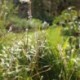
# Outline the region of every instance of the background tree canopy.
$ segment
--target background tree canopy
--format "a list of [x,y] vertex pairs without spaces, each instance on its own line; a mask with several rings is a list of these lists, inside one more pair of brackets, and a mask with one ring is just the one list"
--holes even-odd
[[[31,0],[31,7],[32,16],[35,18],[38,18],[44,21],[45,20],[49,22],[53,20],[53,17],[59,15],[62,11],[70,6],[75,6],[77,9],[77,11],[80,7],[80,0]],[[19,9],[20,9],[19,12],[20,10],[22,11],[18,13],[22,15],[20,16],[25,15],[22,17],[24,17],[28,16],[27,11],[27,10],[31,9],[29,8],[30,6],[27,5],[29,5],[28,1],[26,4],[26,0],[21,0],[25,2],[23,3],[22,4],[19,2],[19,0],[13,0],[15,4],[19,5],[20,4],[21,4]],[[24,7],[24,3],[25,3],[26,7]]]

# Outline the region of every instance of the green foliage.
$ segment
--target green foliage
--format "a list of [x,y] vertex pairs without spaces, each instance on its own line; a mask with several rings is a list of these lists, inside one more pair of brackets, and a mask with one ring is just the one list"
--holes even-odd
[[57,27],[55,28],[51,28],[47,30],[47,37],[50,44],[54,47],[58,46],[57,45],[62,43],[63,41],[63,37],[61,35],[62,27]]
[[41,35],[43,34],[40,32],[36,32],[35,31],[34,36],[31,37],[31,35],[24,35],[24,36],[21,40],[17,41],[17,40],[11,45],[13,46],[8,46],[10,45],[6,46],[2,45],[2,49],[0,55],[1,60],[0,64],[1,62],[0,66],[2,71],[1,73],[1,77],[4,79],[18,79],[20,80],[25,79],[29,79],[30,76],[32,79],[32,75],[33,76],[38,73],[36,72],[38,71],[34,72],[35,71],[38,64],[39,58],[42,58],[44,53],[45,46],[44,46],[46,42],[45,41],[45,37]]
[[42,27],[42,22],[38,19],[24,19],[26,18],[22,19],[16,16],[12,16],[14,17],[10,17],[9,20],[8,20],[6,25],[10,24],[10,23],[14,25],[15,27],[23,29],[24,27],[25,31],[27,29],[34,31],[36,29],[38,29]]
[[27,24],[27,19],[22,19],[14,15],[15,16],[10,17],[8,21],[8,23],[14,24],[16,28],[17,27],[25,27]]
[[27,25],[29,29],[34,29],[32,30],[39,29],[42,27],[42,22],[38,19],[31,19],[27,21],[28,24]]
[[[0,68],[0,80],[79,80],[80,78],[80,51],[79,47],[77,48],[79,36],[77,37],[74,36],[74,32],[80,31],[78,30],[79,22],[77,19],[77,12],[74,10],[70,9],[62,12],[62,13],[59,17],[55,18],[55,19],[51,28],[45,29],[47,30],[40,29],[43,25],[41,21],[37,19],[32,19],[26,20],[28,19],[22,19],[18,17],[14,16],[8,18],[7,22],[12,23],[17,27],[19,28],[23,27],[27,29],[26,32],[15,34],[17,33],[9,32],[5,31],[2,26],[4,26],[4,22],[5,21],[0,20],[0,25],[1,23],[0,30]],[[33,32],[29,32],[28,28],[33,30]],[[3,34],[3,30],[5,34]],[[7,23],[5,23],[5,24],[9,24]],[[46,25],[43,26],[46,27]],[[65,33],[66,32],[68,33]]]

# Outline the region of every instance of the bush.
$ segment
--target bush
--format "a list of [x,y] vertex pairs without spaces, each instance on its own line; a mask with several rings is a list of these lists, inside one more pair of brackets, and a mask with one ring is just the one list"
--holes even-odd
[[[15,28],[17,28],[23,31],[26,31],[26,29],[33,31],[36,29],[41,29],[42,25],[42,22],[38,19],[27,19],[29,20],[25,19],[22,19],[16,16],[13,17],[11,17],[8,21],[7,19],[7,23],[6,25],[5,23],[6,27],[10,24],[13,24]],[[9,27],[10,27],[10,26],[9,25]]]

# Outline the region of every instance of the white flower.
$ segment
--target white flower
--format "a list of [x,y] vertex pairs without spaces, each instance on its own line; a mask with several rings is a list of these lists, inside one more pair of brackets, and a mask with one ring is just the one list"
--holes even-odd
[[28,32],[28,28],[26,28],[26,32]]
[[72,8],[73,7],[69,7],[68,10],[71,10]]
[[49,22],[48,24],[45,20],[42,25],[42,27],[43,29],[48,27],[49,26]]

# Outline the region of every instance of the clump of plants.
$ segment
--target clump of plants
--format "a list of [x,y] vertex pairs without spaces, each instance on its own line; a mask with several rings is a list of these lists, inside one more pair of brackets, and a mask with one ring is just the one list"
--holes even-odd
[[[28,34],[24,36],[21,40],[17,41],[16,39],[15,43],[14,41],[12,45],[7,45],[9,46],[2,45],[2,49],[0,55],[0,69],[1,67],[0,74],[0,78],[4,80],[7,79],[7,80],[11,79],[13,80],[20,79],[18,80],[27,79],[32,80],[36,75],[39,80],[40,78],[39,76],[40,74],[38,75],[39,70],[41,67],[40,68],[39,63],[41,64],[41,62],[39,62],[40,60],[41,59],[46,55],[45,51],[47,50],[45,46],[46,45],[46,41],[45,36],[42,35],[45,34],[40,32],[36,32],[35,31],[34,36],[28,35]],[[42,69],[39,71],[42,73],[43,72]],[[32,39],[33,38],[35,39]]]
[[[77,32],[78,30],[78,25],[79,21],[77,21],[76,11],[72,10],[62,12],[62,14],[54,20],[52,27],[46,30],[40,30],[40,27],[45,26],[46,26],[44,21],[44,25],[40,20],[32,19],[27,20],[25,19],[21,19],[17,17],[14,19],[15,18],[10,18],[10,21],[14,23],[14,25],[20,28],[20,27],[24,27],[26,28],[26,32],[22,33],[20,33],[24,35],[21,36],[23,37],[18,39],[14,37],[15,39],[16,40],[14,40],[11,32],[9,32],[7,33],[9,38],[8,39],[1,42],[0,40],[0,79],[3,80],[79,80],[80,78],[80,56],[79,51],[80,51],[79,47],[77,48],[79,36],[77,37],[74,36],[73,32]],[[12,35],[11,43],[13,44],[3,44],[3,43],[8,41],[11,37]],[[31,29],[35,31],[33,32],[29,33],[29,29]],[[15,35],[18,37],[21,34],[17,35],[19,34],[14,34],[15,37]],[[64,33],[67,31],[68,31],[66,34]],[[55,28],[53,27],[54,25],[55,27]],[[4,38],[6,38],[5,35]]]
[[45,22],[47,21],[42,22],[41,20],[32,18],[30,19],[23,18],[25,19],[23,19],[16,16],[14,16],[10,18],[7,20],[7,23],[5,23],[5,27],[8,31],[9,30],[11,26],[12,28],[12,32],[20,32],[24,31],[25,32],[27,28],[29,31],[41,30],[49,28],[49,23]]

